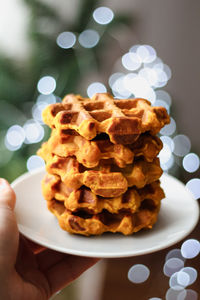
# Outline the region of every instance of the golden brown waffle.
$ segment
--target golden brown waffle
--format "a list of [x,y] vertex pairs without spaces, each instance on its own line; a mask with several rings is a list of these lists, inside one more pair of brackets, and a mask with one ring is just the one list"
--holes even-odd
[[60,130],[65,130],[67,134],[74,135],[78,134],[89,140],[94,138],[100,133],[104,133],[108,134],[111,142],[115,144],[131,144],[138,138],[141,133],[148,131],[153,135],[157,134],[164,125],[169,123],[169,115],[164,107],[152,107],[149,101],[142,99],[126,99],[116,100],[110,95],[106,93],[94,95],[91,99],[83,98],[80,96],[71,94],[66,96],[61,103],[51,104],[43,111],[43,121],[52,128],[56,128]]
[[86,169],[73,157],[62,158],[55,155],[50,161],[47,161],[46,168],[47,172],[51,174],[55,174],[60,176],[63,182],[69,187],[75,190],[79,189],[83,185],[89,187],[94,193],[104,197],[114,197],[118,196],[122,194],[127,190],[128,186],[127,181],[123,175],[119,172],[109,172],[109,170],[104,170],[103,166],[99,166],[96,170]]
[[96,214],[100,213],[104,209],[112,213],[118,213],[121,211],[126,211],[130,213],[136,212],[141,204],[141,202],[146,199],[150,200],[157,205],[164,196],[164,192],[160,186],[160,182],[158,181],[145,186],[144,188],[139,190],[135,188],[130,188],[122,195],[118,197],[112,198],[105,198],[98,196],[91,192],[88,188],[84,187],[74,191],[69,188],[60,180],[59,176],[49,175],[51,174],[46,174],[42,182],[42,190],[44,198],[48,201],[54,200],[62,201],[67,209],[73,212],[83,210],[91,214]]
[[128,165],[124,168],[120,168],[116,165],[112,165],[109,160],[101,160],[97,168],[91,169],[87,169],[77,161],[74,157],[70,157],[64,158],[56,155],[48,154],[47,157],[42,157],[47,161],[46,168],[47,172],[51,174],[59,175],[64,183],[69,187],[75,190],[79,189],[83,185],[89,187],[94,193],[103,197],[116,197],[126,192],[127,188],[132,186],[136,186],[137,188],[141,188],[150,183],[155,181],[159,179],[162,174],[162,170],[160,167],[159,159],[155,158],[151,163],[141,159],[134,162],[134,164]]
[[152,201],[146,200],[143,201],[141,206],[139,210],[133,214],[123,212],[116,214],[112,214],[105,210],[98,214],[92,215],[81,211],[77,213],[73,213],[65,208],[64,203],[55,200],[47,201],[48,209],[58,218],[59,224],[62,229],[71,233],[79,234],[87,236],[92,235],[99,235],[105,232],[112,232],[114,233],[119,232],[125,235],[129,235],[140,230],[144,228],[150,229],[156,221],[160,207],[160,202],[152,205]]
[[85,139],[81,136],[73,136],[62,134],[55,130],[53,130],[50,138],[47,143],[42,146],[42,151],[44,152],[42,156],[45,157],[47,151],[62,157],[75,156],[79,163],[83,164],[86,168],[92,168],[96,167],[101,159],[113,159],[113,163],[117,164],[121,168],[125,167],[127,163],[128,164],[132,164],[134,157],[143,157],[149,162],[153,160],[158,154],[162,148],[162,141],[156,136],[152,136],[148,134],[142,134],[136,142],[127,146],[119,144],[115,144],[111,143],[109,139],[102,139],[95,141],[89,141]]

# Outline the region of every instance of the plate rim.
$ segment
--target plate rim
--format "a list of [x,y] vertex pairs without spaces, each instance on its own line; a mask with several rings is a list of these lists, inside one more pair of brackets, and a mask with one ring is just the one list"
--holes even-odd
[[[37,238],[30,237],[26,232],[24,232],[22,227],[19,223],[18,226],[19,232],[28,239],[44,247],[60,252],[72,255],[86,257],[110,258],[117,258],[134,257],[154,253],[170,247],[179,242],[189,235],[193,231],[197,224],[199,219],[200,213],[199,205],[197,200],[195,200],[192,194],[180,180],[173,176],[165,172],[164,172],[162,176],[171,178],[176,181],[183,186],[184,190],[185,188],[190,195],[190,196],[194,201],[194,206],[196,206],[195,212],[196,212],[192,219],[193,223],[188,231],[183,233],[179,238],[177,238],[175,242],[173,240],[168,242],[167,244],[162,244],[162,245],[150,248],[139,250],[135,252],[127,251],[116,253],[92,251],[83,252],[82,250],[64,248],[64,247],[54,245],[50,245],[42,241],[38,242]],[[27,179],[42,172],[45,172],[45,167],[41,167],[23,174],[14,180],[11,184],[12,188],[15,189],[15,187],[25,179]],[[123,239],[127,237],[122,236]],[[88,238],[87,236],[83,238]],[[76,237],[76,235],[73,236]]]

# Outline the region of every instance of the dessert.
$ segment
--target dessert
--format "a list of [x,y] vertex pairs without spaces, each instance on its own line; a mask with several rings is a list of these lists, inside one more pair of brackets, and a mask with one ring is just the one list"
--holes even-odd
[[37,153],[45,160],[47,173],[42,182],[43,195],[47,202],[47,207],[57,218],[61,228],[71,233],[86,235],[97,235],[107,232],[119,232],[127,236],[144,228],[151,228],[157,219],[162,199],[164,198],[164,193],[160,185],[159,179],[162,174],[162,170],[157,156],[162,148],[162,142],[156,135],[163,126],[169,123],[169,115],[164,107],[152,107],[149,101],[142,99],[126,99],[118,100],[106,93],[93,95],[92,99],[84,98],[78,95],[67,95],[61,103],[51,104],[43,111],[43,120],[52,130],[49,140],[43,144]]

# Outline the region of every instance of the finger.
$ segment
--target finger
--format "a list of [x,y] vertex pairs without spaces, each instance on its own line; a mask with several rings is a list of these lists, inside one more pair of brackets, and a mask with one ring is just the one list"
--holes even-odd
[[50,249],[47,249],[42,252],[36,255],[36,260],[37,258],[38,265],[41,271],[44,271],[50,268],[59,262],[66,256],[67,256],[66,254],[55,251]]
[[46,247],[40,245],[24,237],[24,238],[29,246],[29,247],[35,255],[36,254],[37,254],[47,249],[46,248]]
[[[15,267],[15,268],[17,272],[26,283],[25,286],[30,285],[36,287],[32,289],[32,293],[37,292],[37,296],[33,294],[31,299],[45,299],[50,297],[49,285],[45,277],[39,269],[37,263],[36,256],[31,249],[27,240],[24,236],[20,235],[19,246],[17,260]],[[45,295],[45,296],[41,298],[41,292],[46,290]]]
[[53,294],[64,287],[72,281],[78,277],[85,271],[96,263],[97,263],[99,259],[95,258],[91,258],[81,257],[69,255],[64,258],[58,263],[46,271],[44,273],[49,283],[51,290],[52,294]]
[[37,269],[37,264],[34,253],[32,251],[26,239],[21,235],[20,234],[19,240],[19,244],[18,251],[15,268],[16,268],[17,272],[19,272],[22,276],[27,270],[32,269]]
[[11,209],[12,210],[14,210],[16,200],[16,196],[13,190],[9,184],[5,179],[1,178],[0,179],[0,207],[7,207]]
[[14,211],[15,202],[16,198],[14,192],[7,181],[4,179],[0,178],[0,238],[0,258],[1,266],[6,266],[8,270],[12,266],[13,267],[15,262],[17,253],[18,245],[19,234],[18,230],[15,216]]

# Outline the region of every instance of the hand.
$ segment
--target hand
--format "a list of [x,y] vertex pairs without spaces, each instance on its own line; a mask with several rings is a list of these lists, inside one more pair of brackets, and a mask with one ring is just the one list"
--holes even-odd
[[80,275],[87,269],[96,263],[99,259],[81,257],[63,254],[52,250],[43,248],[42,251],[35,244],[30,242],[22,236],[19,233],[14,212],[15,202],[15,194],[14,192],[6,180],[0,178],[0,280],[1,284],[0,295],[0,299],[11,300],[45,300],[61,289]]

